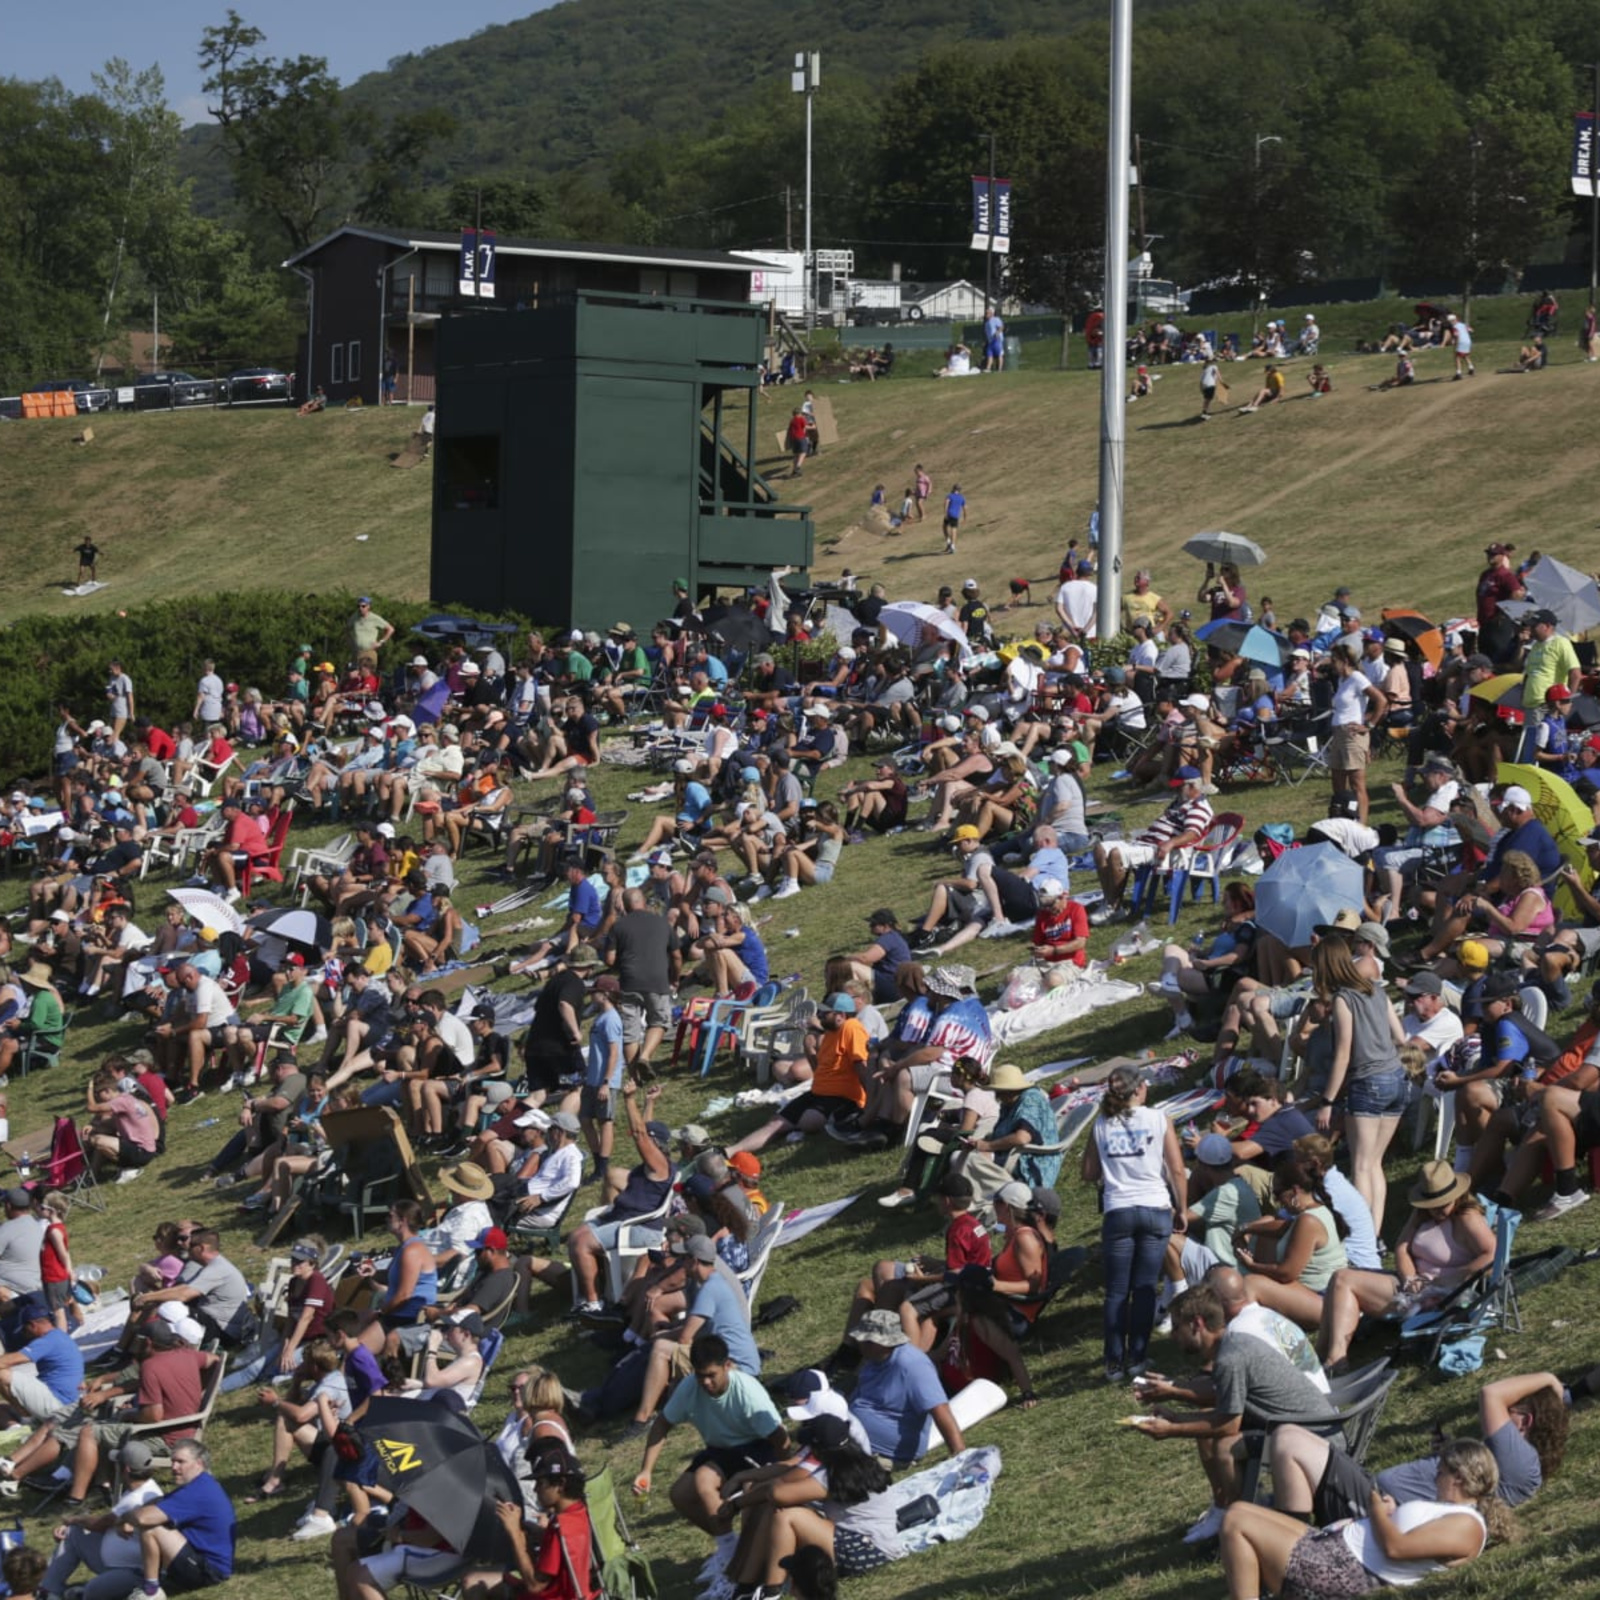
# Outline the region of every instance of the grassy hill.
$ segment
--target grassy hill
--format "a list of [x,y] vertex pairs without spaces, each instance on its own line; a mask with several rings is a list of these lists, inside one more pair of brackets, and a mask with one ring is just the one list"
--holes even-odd
[[[1490,536],[1547,549],[1583,566],[1594,521],[1584,452],[1564,447],[1597,379],[1564,342],[1545,373],[1501,376],[1517,347],[1495,339],[1479,345],[1478,377],[1453,384],[1446,353],[1422,355],[1417,387],[1397,394],[1365,391],[1393,368],[1389,358],[1328,355],[1336,392],[1312,401],[1299,362],[1289,364],[1289,400],[1255,415],[1222,414],[1198,423],[1197,368],[1165,368],[1151,397],[1128,410],[1126,565],[1153,567],[1157,588],[1178,599],[1201,574],[1178,549],[1193,532],[1221,527],[1253,537],[1270,553],[1266,569],[1246,576],[1252,596],[1271,594],[1283,619],[1318,603],[1341,580],[1354,584],[1360,602],[1410,603],[1451,616],[1469,608],[1482,543]],[[0,620],[28,612],[94,610],[214,585],[318,588],[376,583],[387,593],[426,599],[429,468],[395,471],[388,462],[416,421],[412,412],[371,410],[300,419],[287,412],[143,414],[97,418],[91,446],[73,445],[76,423],[37,423],[0,429],[6,516],[0,527]],[[999,600],[1009,578],[1053,575],[1068,538],[1082,534],[1097,497],[1098,376],[1046,370],[1055,350],[1028,346],[1023,369],[998,377],[818,385],[836,409],[843,442],[813,461],[792,496],[814,505],[821,577],[848,566],[903,597],[923,597],[975,574]],[[932,473],[938,496],[959,480],[970,504],[970,523],[955,557],[944,557],[937,523],[886,539],[855,527],[879,481],[895,502],[919,461]],[[105,590],[83,601],[62,596],[74,545],[88,530],[102,543]],[[1328,351],[1382,325],[1382,310],[1348,307],[1329,312]],[[1225,368],[1234,407],[1245,402],[1261,376],[1257,362]],[[776,472],[776,439],[794,390],[761,400]]]
[[[1194,425],[1193,370],[1176,372],[1130,414],[1130,561],[1149,561],[1174,595],[1199,576],[1175,551],[1185,533],[1221,524],[1258,536],[1273,554],[1265,575],[1283,610],[1313,603],[1341,578],[1369,596],[1465,607],[1484,535],[1495,531],[1582,557],[1593,516],[1563,445],[1596,377],[1570,364],[1531,378],[1491,377],[1500,350],[1485,348],[1475,381],[1378,396],[1360,389],[1383,365],[1336,359],[1333,397]],[[91,448],[73,448],[68,424],[0,428],[2,619],[40,605],[96,608],[215,580],[315,588],[384,572],[384,591],[419,593],[425,581],[426,477],[387,466],[411,419],[372,411],[321,417],[202,415],[105,419]],[[852,1581],[858,1600],[1008,1600],[1099,1594],[1125,1600],[1219,1600],[1224,1590],[1213,1552],[1187,1552],[1177,1538],[1207,1500],[1200,1468],[1188,1446],[1129,1437],[1113,1426],[1134,1401],[1101,1381],[1099,1276],[1092,1267],[1051,1308],[1027,1350],[1040,1410],[1007,1409],[973,1436],[1002,1450],[1005,1469],[984,1525],[965,1541]],[[1027,371],[996,379],[831,387],[846,442],[819,458],[802,481],[826,534],[843,533],[879,479],[896,489],[916,459],[972,494],[975,522],[960,558],[945,560],[927,529],[898,548],[848,533],[820,569],[849,564],[911,595],[974,573],[995,590],[1015,571],[1044,576],[1094,499],[1095,383],[1086,375]],[[854,1283],[872,1263],[938,1247],[932,1213],[879,1209],[896,1169],[894,1153],[851,1155],[822,1139],[768,1150],[765,1192],[786,1207],[857,1194],[843,1218],[774,1256],[761,1298],[793,1295],[802,1308],[761,1333],[771,1375],[817,1362],[838,1340]],[[232,1129],[233,1104],[215,1094],[174,1112],[168,1152],[136,1183],[110,1191],[105,1215],[72,1214],[74,1257],[125,1283],[157,1221],[185,1215],[222,1226],[226,1253],[259,1279],[268,1255],[202,1167]],[[796,973],[817,995],[826,956],[864,943],[866,911],[888,903],[909,921],[950,862],[936,837],[909,832],[849,847],[832,884],[760,911],[775,974]],[[298,1459],[283,1497],[247,1504],[270,1450],[265,1413],[248,1387],[221,1405],[208,1439],[240,1515],[240,1567],[228,1600],[326,1600],[326,1549],[285,1540],[310,1486]],[[1587,1489],[1600,1449],[1589,1414],[1577,1417],[1564,1472],[1519,1517],[1525,1540],[1428,1589],[1452,1595],[1600,1596],[1596,1513]],[[1580,1266],[1526,1298],[1524,1332],[1491,1334],[1484,1376],[1551,1367],[1565,1375],[1593,1363],[1594,1267]],[[11,1128],[21,1134],[80,1110],[86,1071],[109,1051],[135,1047],[139,1030],[86,1005],[73,1023],[64,1064],[9,1086]],[[1420,1452],[1435,1420],[1451,1431],[1473,1427],[1478,1382],[1410,1368],[1399,1379],[1369,1460],[1383,1466]],[[598,1381],[608,1359],[563,1318],[564,1297],[541,1294],[536,1326],[511,1338],[476,1417],[491,1430],[504,1414],[511,1375],[537,1360],[576,1385]],[[708,1544],[668,1509],[664,1489],[692,1448],[682,1431],[671,1436],[649,1501],[626,1506],[667,1600],[688,1600]],[[1143,994],[1005,1054],[1022,1067],[1156,1046],[1170,1019],[1161,1003]],[[707,1103],[745,1086],[723,1065],[708,1079],[673,1073],[659,1111],[671,1122],[704,1121],[724,1141],[745,1133],[758,1114]],[[82,603],[46,594],[85,527],[105,543],[108,591]],[[1250,823],[1285,818],[1302,830],[1324,808],[1324,787],[1229,792]],[[1070,1158],[1061,1176],[1064,1242],[1092,1242],[1099,1234],[1093,1199]],[[632,1479],[640,1447],[616,1443],[620,1422],[580,1434],[584,1462]],[[1016,938],[966,947],[992,995],[1024,950]],[[1593,1243],[1588,1211],[1523,1233],[1525,1248]],[[1418,1162],[1402,1132],[1390,1160],[1391,1239]],[[521,952],[534,934],[504,931],[525,914],[477,913],[491,954]],[[1150,811],[1100,769],[1090,791],[1136,829]],[[601,805],[623,805],[638,775],[606,762],[592,774]],[[494,898],[482,849],[461,862],[463,906]],[[46,1549],[60,1507],[39,1514],[27,1493],[16,1504],[31,1546]],[[1174,936],[1183,941],[1218,920],[1207,903],[1183,910]],[[629,850],[642,838],[654,808],[634,805],[619,843]],[[138,885],[141,922],[150,923],[170,877]],[[821,778],[824,799],[864,770],[860,760]],[[1141,986],[1158,972],[1153,954],[1118,971]],[[16,876],[0,884],[0,910],[15,912],[24,892]],[[333,825],[297,825],[294,845],[325,842]],[[1398,818],[1384,783],[1375,783],[1375,821]],[[1094,929],[1090,953],[1105,957],[1118,929]],[[1170,1372],[1181,1362],[1173,1344],[1157,1339],[1155,1357]],[[1389,1347],[1382,1333],[1359,1347],[1364,1358]],[[1576,1011],[1551,1024],[1565,1038]]]

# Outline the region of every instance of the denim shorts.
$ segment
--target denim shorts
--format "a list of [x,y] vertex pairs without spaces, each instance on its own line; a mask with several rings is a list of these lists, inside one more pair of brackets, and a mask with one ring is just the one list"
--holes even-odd
[[1344,1098],[1346,1115],[1357,1117],[1399,1116],[1408,1108],[1410,1097],[1410,1084],[1404,1069],[1396,1068],[1352,1081],[1347,1085]]

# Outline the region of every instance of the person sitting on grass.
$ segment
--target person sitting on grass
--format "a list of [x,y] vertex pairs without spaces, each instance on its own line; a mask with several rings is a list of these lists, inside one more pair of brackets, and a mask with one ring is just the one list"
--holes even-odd
[[39,1553],[22,1549],[9,1553],[2,1572],[15,1600],[20,1600],[29,1589],[50,1596],[61,1596],[81,1565],[96,1574],[138,1566],[139,1541],[116,1530],[123,1517],[162,1494],[160,1485],[153,1476],[154,1455],[144,1441],[130,1438],[117,1454],[123,1474],[124,1491],[106,1512],[73,1511],[62,1517],[56,1527],[57,1545],[48,1565],[23,1583],[11,1564],[18,1557],[42,1563]]
[[1335,1600],[1392,1584],[1411,1585],[1433,1573],[1462,1565],[1478,1556],[1490,1541],[1511,1538],[1514,1524],[1497,1494],[1499,1474],[1492,1453],[1474,1441],[1451,1441],[1440,1453],[1430,1498],[1398,1507],[1377,1487],[1368,1496],[1367,1517],[1318,1530],[1308,1530],[1300,1518],[1252,1502],[1230,1507],[1221,1529],[1222,1557],[1231,1596],[1255,1596],[1265,1592],[1292,1593],[1302,1600]]
[[728,1154],[759,1151],[781,1133],[789,1143],[824,1130],[832,1120],[860,1112],[866,1103],[865,1070],[869,1055],[867,1034],[857,1018],[857,1003],[847,994],[835,993],[819,1009],[815,1062],[808,1091],[783,1105],[776,1116],[728,1148]]
[[295,1448],[309,1460],[315,1459],[316,1449],[331,1437],[324,1430],[325,1411],[337,1424],[349,1417],[351,1406],[340,1353],[331,1341],[316,1337],[297,1350],[297,1359],[291,1370],[296,1380],[288,1391],[269,1385],[258,1390],[258,1402],[273,1414],[273,1445],[271,1465],[254,1492],[244,1498],[248,1505],[280,1495]]
[[1265,370],[1262,386],[1250,403],[1238,408],[1241,414],[1250,414],[1269,404],[1282,398],[1285,390],[1285,378],[1281,370],[1274,365],[1269,364]]
[[193,1438],[179,1441],[171,1451],[171,1469],[178,1486],[172,1491],[125,1514],[114,1531],[139,1539],[140,1559],[138,1567],[112,1570],[90,1584],[84,1592],[94,1600],[108,1600],[111,1596],[138,1592],[141,1580],[144,1600],[159,1600],[166,1592],[187,1593],[224,1583],[234,1572],[236,1520],[230,1496],[210,1471],[210,1458],[205,1446]]
[[730,1491],[725,1514],[741,1513],[742,1525],[739,1542],[726,1570],[736,1600],[766,1600],[781,1593],[795,1555],[814,1548],[832,1559],[839,1576],[858,1576],[899,1558],[905,1552],[887,1471],[852,1438],[848,1422],[827,1414],[800,1424],[795,1439],[805,1452],[777,1474],[748,1476]]
[[724,1339],[713,1333],[701,1333],[689,1348],[689,1373],[677,1382],[645,1435],[643,1462],[632,1486],[636,1497],[650,1493],[654,1470],[671,1428],[687,1420],[699,1434],[704,1444],[673,1483],[668,1497],[674,1510],[688,1522],[717,1539],[733,1525],[728,1497],[754,1474],[767,1482],[767,1469],[787,1447],[789,1432],[760,1379],[736,1366]]
[[1375,385],[1369,385],[1369,390],[1376,391],[1386,390],[1413,385],[1416,381],[1415,366],[1407,348],[1401,349],[1397,357],[1395,372],[1388,378],[1381,381]]

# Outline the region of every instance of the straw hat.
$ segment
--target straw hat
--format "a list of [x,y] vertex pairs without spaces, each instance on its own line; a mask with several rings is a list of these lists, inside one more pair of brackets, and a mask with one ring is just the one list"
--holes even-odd
[[452,1168],[444,1169],[440,1175],[441,1182],[451,1191],[472,1200],[488,1200],[494,1195],[494,1185],[486,1171],[476,1163],[463,1162]]
[[1436,1160],[1424,1164],[1418,1177],[1408,1194],[1409,1203],[1415,1209],[1435,1209],[1447,1207],[1471,1188],[1470,1175],[1456,1172],[1448,1161]]
[[41,961],[34,960],[27,968],[16,974],[17,981],[28,986],[41,989],[53,986],[53,975],[47,965]]

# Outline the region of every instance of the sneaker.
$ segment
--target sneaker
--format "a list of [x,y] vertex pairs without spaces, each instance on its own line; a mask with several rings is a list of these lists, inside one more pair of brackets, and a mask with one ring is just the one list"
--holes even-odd
[[318,1026],[303,1042],[307,1044],[313,1044],[325,1042],[328,1037],[326,1026]]
[[226,891],[224,898],[227,904],[236,904],[241,898],[241,892],[236,888],[231,888]]
[[1103,904],[1090,912],[1089,919],[1091,925],[1101,926],[1111,921],[1116,914],[1117,909]]
[[14,1464],[12,1459],[8,1457],[0,1458],[0,1479],[10,1479],[14,1473]]
[[214,1179],[214,1187],[219,1190],[227,1190],[242,1181],[242,1175],[223,1174]]
[[294,1542],[309,1542],[320,1538],[329,1537],[336,1531],[338,1524],[329,1513],[316,1509],[289,1535]]
[[793,897],[801,893],[801,885],[797,879],[790,878],[784,881],[781,887],[774,891],[772,897],[775,901]]
[[1552,1221],[1580,1207],[1590,1199],[1590,1191],[1579,1189],[1568,1195],[1555,1194],[1545,1206],[1535,1213],[1532,1220],[1539,1222]]
[[1162,1314],[1154,1325],[1153,1330],[1154,1334],[1162,1336],[1170,1335],[1172,1331],[1172,1320],[1170,1311],[1162,1312]]
[[615,1443],[619,1445],[631,1442],[644,1436],[649,1430],[651,1425],[649,1421],[634,1419],[617,1437]]
[[1112,1385],[1120,1385],[1125,1381],[1126,1377],[1125,1369],[1119,1366],[1109,1365],[1105,1368],[1105,1381]]
[[570,1315],[575,1318],[596,1317],[605,1309],[603,1303],[597,1300],[582,1301],[576,1305]]
[[1194,1020],[1189,1012],[1184,1012],[1177,1015],[1174,1026],[1164,1037],[1165,1041],[1172,1041],[1191,1031],[1194,1024]]
[[1194,1545],[1205,1543],[1217,1538],[1220,1533],[1224,1517],[1223,1509],[1213,1504],[1187,1531],[1183,1537],[1183,1543]]
[[143,1169],[137,1168],[129,1168],[119,1172],[116,1180],[118,1185],[126,1184],[137,1180],[140,1176]]
[[894,1209],[915,1204],[917,1197],[914,1191],[908,1190],[897,1190],[887,1195],[879,1197],[878,1204],[886,1209]]
[[[239,1072],[232,1075],[223,1083],[219,1092],[229,1094],[241,1089],[246,1086],[248,1080],[245,1073]],[[219,1186],[224,1186],[219,1181]]]
[[770,885],[762,884],[760,888],[755,891],[751,898],[756,901],[763,901],[773,897],[774,892]]
[[11,1500],[19,1497],[21,1490],[21,1484],[13,1478],[0,1479],[0,1495]]

